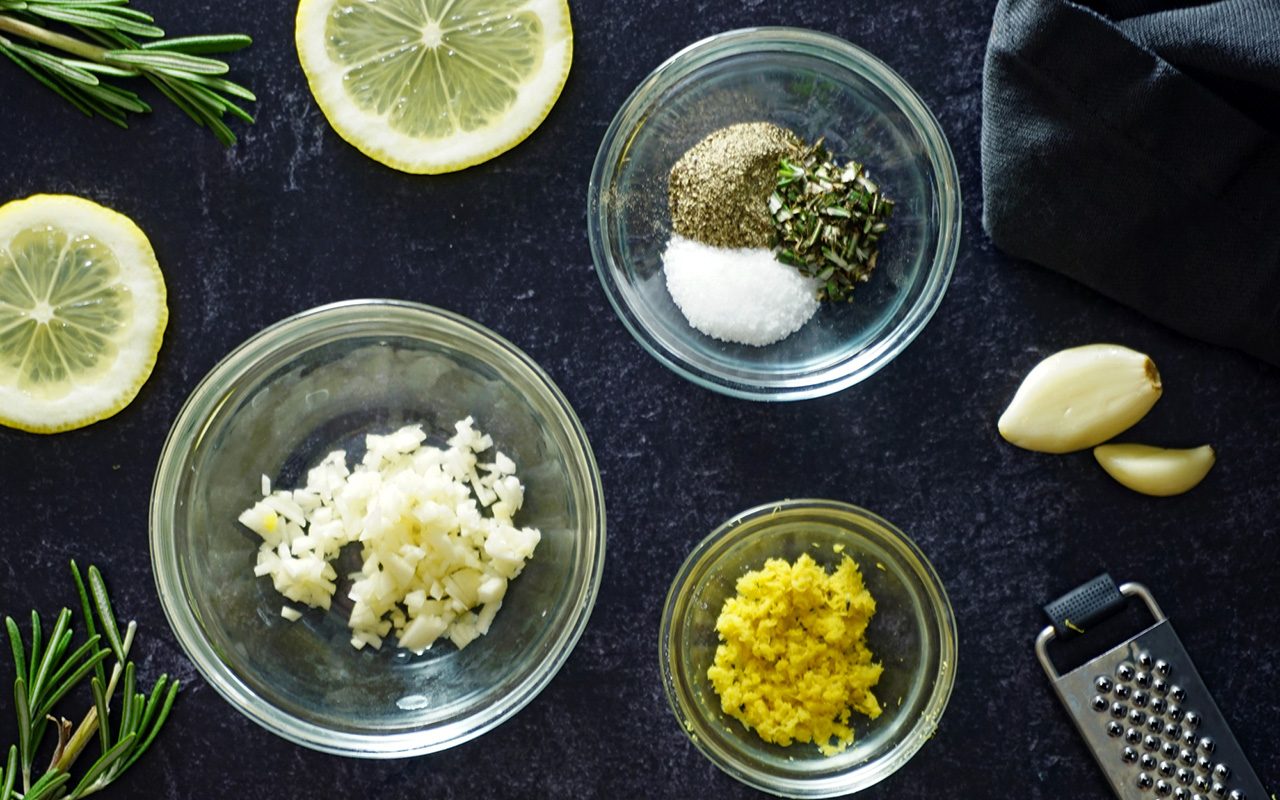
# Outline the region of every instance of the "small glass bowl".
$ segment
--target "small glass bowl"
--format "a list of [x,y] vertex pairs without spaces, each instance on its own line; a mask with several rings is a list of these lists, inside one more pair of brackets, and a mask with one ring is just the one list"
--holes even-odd
[[[956,673],[957,635],[954,613],[939,577],[916,545],[902,532],[880,517],[855,506],[828,500],[789,500],[747,510],[721,525],[696,547],[678,572],[667,595],[659,634],[660,666],[665,693],[679,723],[696,747],[721,770],[756,789],[785,797],[825,798],[861,791],[900,769],[932,736],[951,695]],[[878,608],[867,631],[868,646],[885,671],[874,691],[884,710],[875,721],[854,713],[855,741],[844,753],[823,757],[815,744],[794,742],[786,747],[771,744],[722,711],[719,698],[706,675],[720,641],[714,625],[725,601],[736,593],[736,582],[744,573],[761,568],[770,557],[793,561],[805,552],[830,572],[847,553],[857,564]]]
[[[198,385],[178,416],[161,454],[149,509],[151,557],[162,605],[178,640],[207,681],[237,709],[266,728],[301,745],[340,755],[379,758],[411,756],[443,749],[474,738],[508,718],[535,697],[560,668],[585,627],[599,588],[604,558],[605,514],[599,473],[583,429],[563,395],[540,368],[510,343],[466,318],[418,304],[363,299],[316,308],[273,325],[236,348]],[[307,470],[333,449],[345,449],[352,464],[364,454],[364,434],[421,422],[437,446],[452,434],[453,422],[468,416],[516,463],[527,494],[515,524],[540,528],[543,537],[521,575],[513,580],[491,630],[461,651],[444,641],[417,658],[386,642],[380,651],[353,649],[346,621],[350,606],[341,583],[331,611],[305,608],[300,621],[289,623],[279,613],[286,600],[253,572],[259,539],[236,522],[239,513],[259,499],[261,474],[279,489],[305,484]],[[340,576],[360,568],[357,554],[353,563],[340,559]]]
[[[756,28],[723,33],[693,44],[661,65],[632,93],[610,125],[596,157],[588,194],[589,238],[597,273],[618,316],[644,348],[666,366],[695,383],[732,396],[763,400],[794,400],[830,394],[864,380],[888,363],[914,339],[937,309],[954,268],[960,231],[960,196],[957,171],[949,145],[935,118],[901,77],[869,53],[835,36],[794,28]],[[897,207],[883,240],[878,266],[868,283],[857,289],[852,303],[825,304],[802,329],[774,345],[758,347],[720,342],[693,329],[669,295],[662,267],[662,254],[672,233],[667,202],[667,175],[686,150],[720,127],[757,120],[791,129],[808,142],[823,136],[836,157],[861,161]]]

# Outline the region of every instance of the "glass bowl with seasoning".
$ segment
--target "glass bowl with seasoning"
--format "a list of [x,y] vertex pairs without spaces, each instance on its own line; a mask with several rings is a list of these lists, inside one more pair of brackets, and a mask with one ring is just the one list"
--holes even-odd
[[693,744],[723,772],[757,789],[785,797],[822,798],[854,793],[879,782],[905,765],[933,734],[950,698],[956,675],[957,633],[953,611],[939,576],[916,544],[888,521],[856,506],[829,500],[789,500],[744,511],[722,524],[695,548],[678,571],[667,595],[660,625],[659,654],[664,691],[678,722]]
[[161,455],[150,504],[150,552],[162,606],[179,642],[209,684],[238,710],[273,733],[314,749],[354,757],[394,758],[437,751],[473,739],[512,716],[551,682],[586,626],[602,577],[606,521],[600,476],[585,433],[569,403],[543,370],[507,340],[463,317],[428,306],[389,300],[356,300],[315,308],[274,324],[233,350],[196,387],[170,430]]
[[695,43],[659,66],[625,101],[601,142],[588,191],[588,226],[593,258],[607,297],[627,329],[659,362],[699,385],[733,396],[762,400],[795,400],[831,394],[864,380],[888,363],[920,333],[941,302],[957,257],[961,204],[956,167],[947,140],[926,105],[898,74],[867,52],[837,37],[795,28],[757,28],[723,33]]

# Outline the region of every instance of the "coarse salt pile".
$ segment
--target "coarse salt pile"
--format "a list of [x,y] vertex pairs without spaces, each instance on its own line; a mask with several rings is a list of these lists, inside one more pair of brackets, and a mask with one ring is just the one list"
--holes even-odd
[[[386,436],[366,436],[367,451],[361,462],[349,471],[345,451],[330,452],[308,475],[304,489],[270,491],[269,479],[263,477],[263,499],[240,515],[239,521],[262,538],[254,574],[271,577],[276,590],[290,600],[327,610],[337,589],[337,574],[332,563],[343,546],[359,541],[364,562],[347,595],[354,603],[349,620],[354,648],[377,647],[394,631],[400,647],[420,654],[444,635],[460,649],[488,631],[510,583],[521,571],[542,537],[537,529],[515,527],[512,520],[524,501],[524,490],[511,459],[497,451],[492,463],[479,463],[476,455],[493,447],[492,438],[475,429],[470,417],[456,423],[447,450],[423,445],[426,436],[420,425],[408,426]],[[292,621],[301,615],[287,606],[281,614]]]
[[677,306],[695,329],[717,340],[756,346],[769,345],[785,338],[803,326],[818,309],[817,281],[778,261],[769,250],[753,248],[721,248],[673,235],[663,255],[666,286]]

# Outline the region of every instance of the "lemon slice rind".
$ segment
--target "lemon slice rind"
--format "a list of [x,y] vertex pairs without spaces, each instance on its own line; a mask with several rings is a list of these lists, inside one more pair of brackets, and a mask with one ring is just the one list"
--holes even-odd
[[87,383],[75,382],[62,396],[51,398],[35,396],[7,382],[0,382],[0,424],[34,433],[57,433],[82,427],[117,414],[134,399],[152,372],[168,319],[166,287],[155,254],[145,234],[128,217],[83,198],[64,195],[35,195],[0,206],[0,247],[5,247],[19,233],[42,225],[61,229],[71,236],[89,235],[114,253],[120,272],[117,280],[129,290],[132,312],[127,335],[115,338],[116,356],[110,367]]
[[311,91],[329,123],[343,139],[369,157],[389,167],[413,174],[439,174],[461,170],[491,159],[517,146],[536,130],[550,112],[566,83],[572,59],[573,37],[567,0],[530,0],[515,10],[537,14],[543,24],[542,59],[535,73],[518,86],[516,102],[484,129],[457,132],[444,138],[418,138],[401,133],[387,124],[385,116],[364,111],[348,95],[344,85],[345,67],[332,59],[326,48],[326,19],[340,0],[300,0],[297,13],[295,35],[298,54]]

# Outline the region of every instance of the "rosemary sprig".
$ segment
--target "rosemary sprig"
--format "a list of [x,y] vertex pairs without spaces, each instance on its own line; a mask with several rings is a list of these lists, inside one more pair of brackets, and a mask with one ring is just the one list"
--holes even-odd
[[[256,101],[250,90],[223,77],[230,69],[225,62],[208,56],[238,51],[252,44],[250,36],[238,34],[166,38],[151,16],[128,6],[129,0],[0,0],[0,53],[87,116],[100,116],[122,127],[127,127],[127,113],[148,113],[152,108],[132,91],[105,79],[145,78],[200,125],[209,128],[224,145],[230,146],[237,139],[223,118],[231,116],[252,124],[253,118],[235,100]],[[63,26],[77,37],[54,29],[51,25]]]
[[[10,747],[0,775],[0,800],[78,800],[106,788],[132,766],[150,746],[167,718],[180,686],[162,674],[149,694],[137,691],[136,667],[128,658],[137,627],[131,620],[122,637],[100,572],[92,565],[87,572],[87,585],[74,561],[71,566],[88,637],[72,650],[71,610],[62,609],[46,639],[39,614],[32,612],[29,646],[25,645],[17,622],[11,616],[4,619],[14,664],[14,695],[19,741]],[[53,708],[88,677],[94,702],[77,728],[68,719],[53,716]],[[71,767],[96,734],[100,740],[99,754],[78,782],[72,783]],[[47,737],[49,723],[53,724],[57,738],[48,767],[36,778],[35,756]],[[110,707],[122,680],[119,721],[113,723]],[[115,659],[109,679],[104,664],[109,657]]]
[[832,301],[851,301],[855,286],[868,280],[878,261],[880,237],[887,228],[895,205],[869,177],[864,166],[852,160],[842,167],[836,163],[820,139],[791,158],[780,159],[776,187],[768,200],[777,235],[775,254],[779,260],[797,267],[805,274],[820,279],[819,298]]

